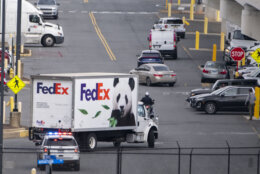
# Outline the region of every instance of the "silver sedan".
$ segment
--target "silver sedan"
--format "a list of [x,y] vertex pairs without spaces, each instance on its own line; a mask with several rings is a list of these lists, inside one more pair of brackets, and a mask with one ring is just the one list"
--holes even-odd
[[130,74],[135,74],[139,76],[139,83],[144,83],[148,86],[150,86],[153,84],[162,83],[169,84],[169,86],[174,86],[174,83],[175,85],[177,79],[175,74],[173,70],[172,72],[167,65],[161,64],[143,64],[141,66],[130,71]]

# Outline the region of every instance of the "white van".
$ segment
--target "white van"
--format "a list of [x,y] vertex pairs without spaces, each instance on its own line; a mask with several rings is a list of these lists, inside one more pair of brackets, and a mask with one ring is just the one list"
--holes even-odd
[[171,56],[173,59],[177,59],[177,42],[179,39],[179,37],[177,37],[175,31],[171,29],[152,29],[150,32],[149,39],[148,37],[149,45],[149,49],[156,50],[160,51],[161,54],[165,56]]

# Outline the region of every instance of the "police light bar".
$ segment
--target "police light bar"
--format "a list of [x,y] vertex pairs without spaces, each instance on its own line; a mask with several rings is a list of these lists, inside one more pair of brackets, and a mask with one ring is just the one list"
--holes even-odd
[[58,136],[65,135],[72,135],[72,133],[70,132],[49,132],[46,134],[50,136],[53,135],[60,135]]

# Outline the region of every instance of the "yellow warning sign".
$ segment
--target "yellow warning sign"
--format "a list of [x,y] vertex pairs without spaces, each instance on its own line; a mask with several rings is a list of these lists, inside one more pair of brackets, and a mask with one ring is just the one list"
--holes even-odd
[[25,83],[16,75],[15,77],[10,80],[7,84],[8,87],[16,94],[22,89],[25,87]]
[[251,55],[251,56],[259,65],[260,61],[260,48],[259,48],[255,50]]

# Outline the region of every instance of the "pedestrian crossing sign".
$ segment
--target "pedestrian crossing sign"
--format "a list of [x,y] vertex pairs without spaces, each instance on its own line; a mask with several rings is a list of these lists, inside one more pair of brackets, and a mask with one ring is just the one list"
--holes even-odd
[[7,84],[8,87],[16,94],[22,89],[25,87],[25,83],[16,75],[15,77],[10,80]]
[[251,55],[251,56],[259,65],[260,61],[260,48],[259,48],[255,50]]

